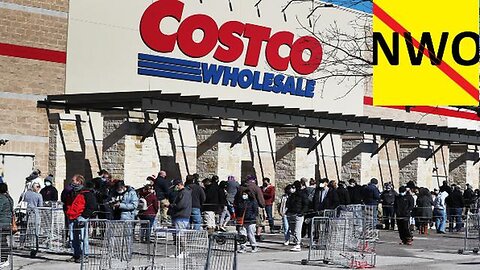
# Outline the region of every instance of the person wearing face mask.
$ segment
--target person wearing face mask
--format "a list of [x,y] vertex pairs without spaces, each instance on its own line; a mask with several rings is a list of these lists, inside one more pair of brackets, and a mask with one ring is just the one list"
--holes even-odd
[[190,218],[192,211],[192,194],[191,189],[185,187],[183,181],[180,179],[176,179],[172,181],[172,185],[174,188],[174,190],[177,194],[172,204],[168,204],[167,207],[169,208],[168,212],[171,216],[172,220],[172,224],[174,225],[175,229],[180,230],[188,229],[190,222]]
[[[88,244],[88,233],[86,233],[86,224],[90,218],[92,218],[96,209],[97,203],[93,190],[92,192],[93,183],[90,185],[86,185],[85,178],[81,175],[74,175],[71,184],[75,196],[73,202],[67,209],[66,215],[69,221],[70,236],[74,253],[72,258],[66,261],[80,263],[82,262],[82,255],[88,256],[89,247]],[[84,257],[84,263],[88,257]]]
[[329,180],[325,178],[320,180],[314,196],[314,212],[321,212],[325,210],[329,210],[334,209],[339,205],[339,200],[338,195],[336,191],[332,185],[328,187]]
[[308,198],[306,194],[301,188],[301,182],[296,180],[293,184],[293,188],[290,189],[290,194],[287,201],[287,207],[286,214],[288,219],[290,231],[291,239],[295,246],[290,251],[297,252],[301,252],[301,235],[304,217],[307,212],[309,207],[309,203]]
[[409,225],[410,218],[412,214],[412,210],[414,209],[414,200],[412,196],[407,192],[407,188],[404,186],[399,187],[399,195],[397,195],[395,199],[394,206],[397,221],[397,225],[400,239],[401,239],[401,244],[407,245],[411,245],[413,241],[413,237]]
[[40,192],[41,195],[45,204],[50,203],[50,204],[58,201],[58,190],[52,185],[53,183],[53,175],[48,175],[44,180],[44,186],[45,186]]
[[291,185],[287,185],[284,189],[284,193],[281,198],[278,207],[278,211],[280,215],[282,218],[282,223],[284,235],[285,242],[284,243],[285,246],[288,246],[290,241],[290,234],[289,225],[286,213],[287,211],[287,204],[288,198],[291,193],[292,188],[294,187]]
[[[244,190],[241,195],[241,200],[239,200],[235,206],[238,214],[237,219],[238,230],[239,234],[247,237],[250,243],[252,250],[251,252],[254,253],[259,251],[257,244],[255,235],[258,212],[258,204],[255,199],[253,194],[248,190]],[[246,244],[241,244],[238,253],[246,253]]]
[[393,188],[391,183],[387,183],[384,185],[384,189],[381,195],[382,210],[383,216],[383,224],[385,225],[384,230],[390,230],[388,229],[394,230],[395,226],[395,219],[394,206],[395,198],[397,195],[397,193]]
[[114,220],[134,220],[138,212],[137,208],[139,199],[135,190],[130,186],[126,186],[124,181],[120,180],[115,183],[113,191],[111,196],[112,200],[110,203],[112,207],[113,211],[113,216]]
[[157,213],[159,209],[159,202],[156,196],[154,188],[154,182],[151,180],[147,180],[143,188],[138,190],[138,194],[140,198],[139,201],[139,212],[138,216],[140,220],[146,220],[150,223],[146,224],[140,224],[142,225],[140,233],[140,237],[141,241],[146,242],[150,241],[151,228],[152,229],[155,219]]
[[347,188],[347,189],[349,193],[350,200],[350,204],[362,204],[363,202],[363,190],[362,186],[358,185],[355,179],[351,179],[348,181],[349,185]]

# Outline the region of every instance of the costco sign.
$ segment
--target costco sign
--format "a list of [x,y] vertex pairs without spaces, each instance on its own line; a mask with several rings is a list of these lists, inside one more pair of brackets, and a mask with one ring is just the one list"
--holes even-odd
[[[315,81],[297,76],[290,76],[280,73],[286,71],[290,66],[298,75],[308,75],[316,71],[321,63],[323,50],[321,45],[317,39],[311,36],[304,36],[297,38],[292,32],[286,31],[273,32],[269,27],[237,21],[228,21],[219,26],[213,18],[205,14],[193,14],[184,18],[183,13],[185,4],[177,0],[160,0],[151,4],[145,11],[140,22],[140,34],[143,41],[150,49],[161,54],[138,53],[138,74],[142,75],[189,81],[201,83],[256,90],[280,94],[286,94],[310,98],[314,97]],[[161,28],[162,21],[168,18],[173,18],[178,24],[177,30],[172,33],[164,33]],[[279,73],[264,72],[253,69],[259,65],[259,59],[262,52],[270,68]],[[206,63],[194,60],[207,56],[213,52],[213,59],[225,64],[218,64]],[[178,58],[169,56],[174,50],[177,45],[186,58]],[[242,61],[246,68],[224,65],[238,60],[244,55]],[[289,47],[288,55],[281,56],[280,49],[283,46]],[[200,40],[195,40],[194,35],[195,31],[200,31],[204,34]]]

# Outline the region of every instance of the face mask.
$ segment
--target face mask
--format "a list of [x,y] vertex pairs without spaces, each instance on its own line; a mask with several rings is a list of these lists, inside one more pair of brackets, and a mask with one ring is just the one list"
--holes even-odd
[[50,182],[45,182],[45,184],[44,182],[45,186],[50,186],[53,184]]
[[76,191],[80,191],[83,187],[83,185],[77,184],[72,184],[72,186],[75,192]]
[[103,177],[102,176],[101,181],[105,182],[106,180],[107,182],[107,178]]
[[179,190],[178,186],[175,186],[174,189],[175,192],[178,192]]
[[295,187],[294,189],[293,187],[290,191],[291,193],[295,193],[296,191]]
[[406,194],[406,192],[404,192],[399,194],[402,196],[405,196]]
[[320,183],[322,184],[319,184],[320,189],[321,188],[325,188],[326,184],[324,183]]
[[243,194],[242,197],[245,201],[246,200],[248,199],[248,195],[247,194]]

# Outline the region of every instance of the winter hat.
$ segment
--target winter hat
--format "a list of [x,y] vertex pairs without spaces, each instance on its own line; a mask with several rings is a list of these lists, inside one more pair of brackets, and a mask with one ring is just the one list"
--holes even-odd
[[44,180],[44,182],[48,182],[53,183],[54,178],[53,177],[52,175],[48,175]]

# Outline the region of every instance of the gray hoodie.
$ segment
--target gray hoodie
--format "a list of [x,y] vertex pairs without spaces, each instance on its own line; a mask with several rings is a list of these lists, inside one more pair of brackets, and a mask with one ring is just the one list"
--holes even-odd
[[183,188],[183,189],[179,191],[177,196],[176,197],[174,202],[170,207],[171,215],[172,219],[185,218],[190,218],[192,210],[192,197],[191,190],[187,188]]

